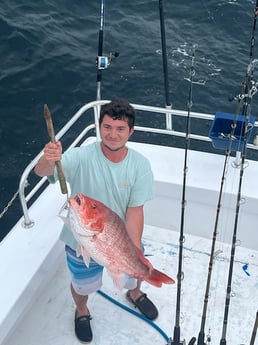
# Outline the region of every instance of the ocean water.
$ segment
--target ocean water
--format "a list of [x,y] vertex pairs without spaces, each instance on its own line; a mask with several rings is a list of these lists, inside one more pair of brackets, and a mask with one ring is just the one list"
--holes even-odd
[[[59,0],[27,1],[23,4],[16,0],[1,0],[0,5],[0,110],[1,114],[0,139],[0,214],[19,187],[19,179],[25,167],[42,148],[48,139],[43,116],[43,105],[47,103],[53,115],[56,131],[85,103],[96,99],[96,61],[100,20],[100,1]],[[255,2],[251,0],[209,0],[182,1],[163,0],[166,30],[169,83],[169,93],[174,108],[186,109],[190,84],[184,79],[189,77],[191,63],[192,47],[196,44],[195,61],[195,73],[193,89],[193,111],[209,112],[222,111],[234,112],[236,105],[228,101],[228,97],[238,95],[245,77],[249,61]],[[107,56],[112,51],[119,52],[119,57],[113,60],[107,70],[102,72],[102,99],[109,99],[115,96],[126,97],[130,102],[161,106],[165,104],[158,0],[134,0],[130,1],[106,0],[105,5],[104,38],[104,52]],[[6,235],[11,227],[21,215],[19,203],[17,199],[0,220],[0,240]],[[257,101],[254,95],[252,109],[252,115],[257,116]],[[253,57],[258,58],[257,43],[253,49]]]

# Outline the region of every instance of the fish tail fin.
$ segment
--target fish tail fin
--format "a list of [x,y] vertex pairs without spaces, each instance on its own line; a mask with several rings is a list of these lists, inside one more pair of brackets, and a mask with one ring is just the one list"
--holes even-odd
[[151,284],[157,287],[161,287],[163,283],[166,284],[173,284],[175,283],[174,279],[173,279],[164,273],[157,270],[158,269],[152,269],[149,275],[145,280]]
[[157,287],[161,287],[163,283],[166,284],[173,284],[175,283],[174,279],[173,279],[165,274],[166,273],[161,272],[153,267],[149,260],[143,255],[141,250],[138,248],[136,248],[138,252],[140,260],[146,265],[149,267],[149,273],[148,277],[144,277],[144,280]]

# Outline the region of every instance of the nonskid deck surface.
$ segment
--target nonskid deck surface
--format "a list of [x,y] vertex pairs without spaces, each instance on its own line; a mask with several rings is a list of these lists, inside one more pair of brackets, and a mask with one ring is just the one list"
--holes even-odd
[[[155,323],[159,326],[158,330],[136,316],[114,304],[97,293],[90,296],[89,305],[92,316],[92,325],[94,338],[91,344],[96,345],[167,344],[166,338],[172,337],[175,321],[176,299],[176,284],[159,288],[143,283],[143,289],[158,307],[159,311],[159,316]],[[74,307],[69,288],[69,276],[64,259],[53,279],[40,295],[22,321],[3,345],[75,345],[79,343],[74,334],[73,322],[74,314]],[[258,294],[258,252],[248,250],[239,246],[236,250],[236,256],[227,332],[227,344],[249,344],[257,308]],[[193,336],[197,337],[200,329],[201,319],[208,266],[211,241],[206,239],[185,234],[183,267],[184,277],[182,283],[181,310],[181,318],[180,325],[182,338],[188,343]],[[212,344],[218,344],[221,337],[225,298],[230,252],[230,247],[218,242],[216,248],[216,257],[214,261],[205,332],[210,334]],[[179,234],[175,231],[146,226],[144,234],[145,253],[156,268],[176,278],[178,261],[178,244]],[[102,291],[121,303],[131,307],[125,296],[125,291],[119,291],[114,287],[110,278],[105,273]]]

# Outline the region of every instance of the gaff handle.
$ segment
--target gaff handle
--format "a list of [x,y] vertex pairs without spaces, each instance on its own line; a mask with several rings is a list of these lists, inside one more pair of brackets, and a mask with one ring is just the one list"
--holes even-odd
[[[49,136],[52,143],[56,143],[55,134],[53,125],[52,118],[50,111],[46,103],[44,106],[44,114],[47,126]],[[55,164],[57,169],[58,177],[62,194],[67,194],[68,196],[68,191],[65,177],[63,173],[62,165],[60,161],[56,161]]]

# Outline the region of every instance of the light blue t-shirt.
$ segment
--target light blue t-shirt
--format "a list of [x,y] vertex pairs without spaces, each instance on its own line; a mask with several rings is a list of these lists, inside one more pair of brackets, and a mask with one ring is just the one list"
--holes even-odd
[[[117,213],[125,221],[127,207],[135,207],[143,205],[149,200],[153,198],[153,175],[149,161],[142,155],[129,147],[126,157],[120,163],[113,163],[105,157],[101,149],[100,142],[95,143],[71,149],[65,152],[62,157],[62,165],[65,178],[69,182],[71,190],[71,196],[75,196],[78,192],[100,201]],[[78,246],[70,229],[64,226],[60,238],[67,244],[74,249]],[[56,170],[54,176],[49,178],[50,182],[54,182],[58,179]]]

